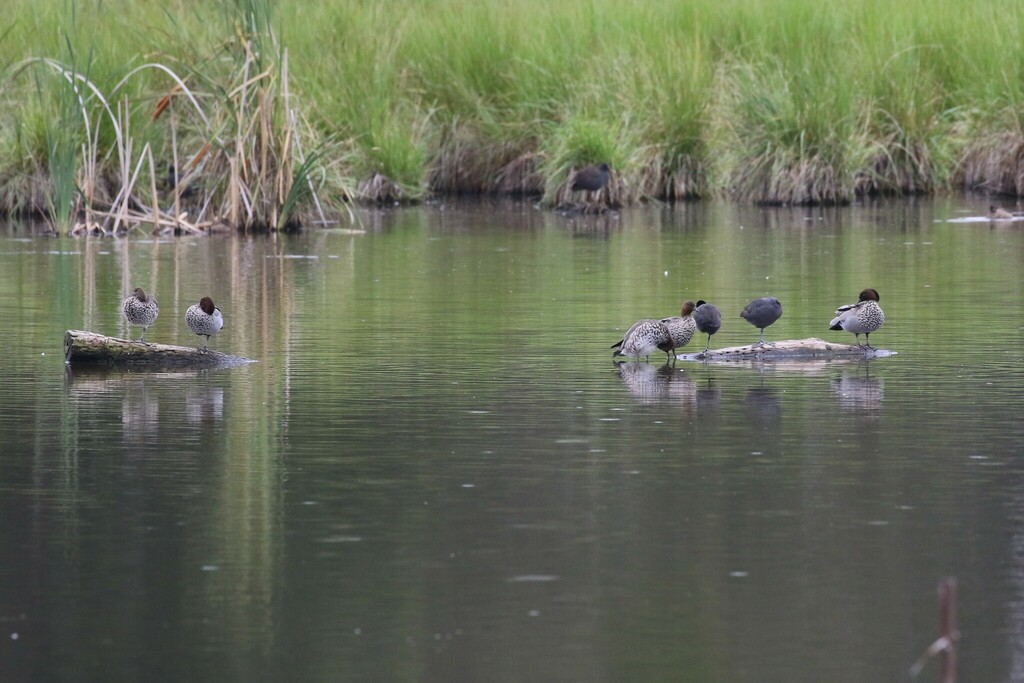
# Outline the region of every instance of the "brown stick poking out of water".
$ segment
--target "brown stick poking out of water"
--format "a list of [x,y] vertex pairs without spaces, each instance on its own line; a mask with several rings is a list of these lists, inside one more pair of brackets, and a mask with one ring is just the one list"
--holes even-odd
[[912,677],[916,677],[932,657],[939,655],[939,683],[956,683],[956,663],[955,644],[959,639],[959,632],[956,627],[956,604],[957,584],[954,578],[949,577],[941,580],[938,585],[939,613],[939,638],[932,643],[910,669],[908,674]]

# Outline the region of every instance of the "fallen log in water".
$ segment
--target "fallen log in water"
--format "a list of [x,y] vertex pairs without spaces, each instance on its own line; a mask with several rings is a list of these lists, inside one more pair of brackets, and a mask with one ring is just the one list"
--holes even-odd
[[102,335],[88,331],[68,330],[65,335],[65,361],[70,364],[142,365],[152,367],[219,367],[249,363],[254,360],[210,350],[203,351],[196,347],[171,345],[136,341]]
[[815,338],[796,340],[781,340],[765,346],[752,345],[712,349],[706,353],[702,352],[677,355],[679,360],[694,361],[753,361],[831,359],[849,359],[887,357],[895,354],[895,352],[882,349],[871,349],[860,346],[834,343]]

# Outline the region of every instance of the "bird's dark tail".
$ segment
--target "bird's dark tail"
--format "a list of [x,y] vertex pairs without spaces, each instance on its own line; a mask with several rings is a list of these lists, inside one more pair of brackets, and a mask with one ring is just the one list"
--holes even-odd
[[828,328],[831,330],[841,330],[843,329],[841,323],[837,323]]

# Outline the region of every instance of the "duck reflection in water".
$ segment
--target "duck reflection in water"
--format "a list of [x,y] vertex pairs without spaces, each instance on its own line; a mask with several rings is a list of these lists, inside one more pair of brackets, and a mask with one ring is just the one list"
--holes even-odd
[[868,369],[870,361],[865,361],[860,364],[864,366],[863,374],[859,367],[854,371],[846,372],[839,377],[832,380],[832,389],[837,398],[840,409],[862,412],[875,412],[881,408],[884,398],[884,384],[881,379],[869,377]]
[[140,445],[148,442],[157,436],[160,426],[160,402],[155,392],[150,392],[144,380],[128,383],[124,389],[121,410],[123,438],[126,445]]
[[636,402],[640,404],[673,403],[695,404],[698,385],[682,371],[676,369],[667,363],[661,366],[640,362],[618,362],[616,368],[623,382]]
[[721,403],[722,393],[721,389],[715,382],[712,374],[708,372],[705,377],[696,380],[695,403],[696,407],[700,413],[707,415],[713,413],[717,413]]
[[756,427],[765,432],[776,435],[781,422],[781,399],[777,388],[770,386],[765,386],[762,381],[761,385],[747,389],[744,399],[745,409],[751,425]]
[[224,390],[222,386],[195,386],[188,389],[185,395],[186,418],[189,423],[196,425],[213,424],[221,422],[223,418]]

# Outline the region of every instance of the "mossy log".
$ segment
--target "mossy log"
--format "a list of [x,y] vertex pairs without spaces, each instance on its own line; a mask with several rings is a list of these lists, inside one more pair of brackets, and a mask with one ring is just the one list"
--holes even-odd
[[746,361],[852,359],[885,357],[895,355],[895,352],[883,349],[868,348],[861,346],[828,342],[817,337],[797,340],[782,340],[762,346],[750,345],[712,349],[707,352],[690,353],[677,355],[679,360],[696,361]]
[[68,330],[65,335],[64,349],[66,362],[72,365],[83,364],[136,365],[154,367],[221,367],[255,362],[250,359],[231,355],[212,350],[202,351],[198,347],[170,345],[123,339],[80,330]]

